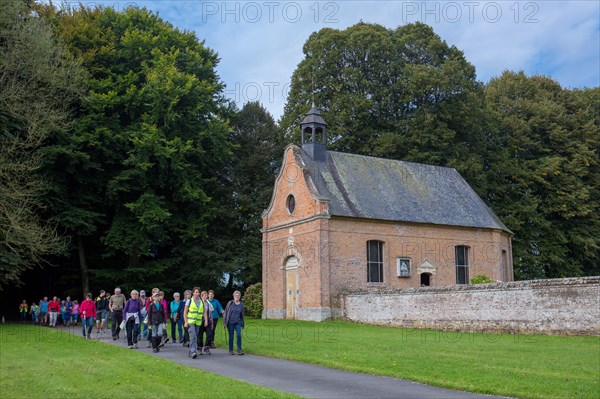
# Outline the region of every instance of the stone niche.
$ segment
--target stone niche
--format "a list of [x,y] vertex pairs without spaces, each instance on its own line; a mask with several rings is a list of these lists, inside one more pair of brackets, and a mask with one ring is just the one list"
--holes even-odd
[[433,275],[432,276],[436,274],[437,271],[437,267],[433,264],[426,258],[425,259],[425,260],[418,265],[417,270],[417,274],[421,274],[426,273]]

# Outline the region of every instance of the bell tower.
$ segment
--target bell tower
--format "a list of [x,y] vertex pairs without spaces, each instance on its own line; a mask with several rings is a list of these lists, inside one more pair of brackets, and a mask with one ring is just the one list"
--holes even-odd
[[327,125],[313,102],[312,107],[306,115],[301,124],[302,149],[315,161],[320,162],[326,162],[326,129]]

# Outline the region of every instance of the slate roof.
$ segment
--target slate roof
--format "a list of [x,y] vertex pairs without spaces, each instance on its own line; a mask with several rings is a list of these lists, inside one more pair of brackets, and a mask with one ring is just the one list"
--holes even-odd
[[320,198],[329,199],[329,211],[330,215],[385,220],[497,229],[513,234],[495,215],[454,168],[443,167],[403,161],[371,157],[331,151],[327,151],[327,160],[323,162],[315,162],[301,147],[293,146],[295,152],[302,161]]
[[306,115],[304,119],[301,124],[307,124],[316,123],[320,124],[327,125],[314,103],[313,103],[312,107]]

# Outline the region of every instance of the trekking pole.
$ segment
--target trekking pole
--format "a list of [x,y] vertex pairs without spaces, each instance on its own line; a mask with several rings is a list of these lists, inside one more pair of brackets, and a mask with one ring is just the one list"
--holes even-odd
[[85,336],[88,340],[90,339],[88,330],[87,325],[87,317],[85,315],[85,311],[83,316],[84,316],[82,320],[84,331]]

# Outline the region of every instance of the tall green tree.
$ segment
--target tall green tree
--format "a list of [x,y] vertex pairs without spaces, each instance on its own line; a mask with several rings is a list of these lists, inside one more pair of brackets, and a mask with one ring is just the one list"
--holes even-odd
[[232,121],[233,132],[229,138],[234,146],[234,155],[231,171],[232,177],[230,210],[234,229],[237,239],[231,242],[230,250],[236,263],[239,267],[234,275],[247,285],[262,281],[262,213],[268,206],[272,195],[275,179],[281,164],[285,144],[278,130],[273,118],[259,102],[248,102],[233,116]]
[[455,167],[515,233],[513,251],[517,278],[540,278],[598,274],[600,266],[598,230],[599,199],[598,190],[599,112],[598,89],[566,90],[549,78],[541,77],[528,78],[521,73],[506,73],[484,86],[476,80],[475,68],[466,61],[461,51],[445,43],[426,25],[419,23],[402,26],[394,30],[375,25],[360,23],[345,30],[323,29],[313,34],[304,45],[304,58],[293,73],[291,90],[280,127],[289,140],[299,141],[298,126],[313,99],[320,108],[329,126],[328,133],[329,147],[344,151]]
[[210,267],[194,255],[204,250],[209,225],[222,205],[215,191],[220,174],[231,153],[227,139],[230,129],[226,120],[227,104],[222,93],[223,87],[215,71],[218,55],[204,45],[192,32],[180,31],[148,10],[132,7],[120,12],[107,8],[56,9],[50,6],[40,10],[53,20],[57,31],[89,73],[87,97],[81,102],[74,135],[56,137],[48,152],[55,155],[49,167],[55,177],[64,172],[64,178],[56,178],[57,185],[51,202],[57,220],[76,238],[78,258],[83,278],[83,290],[88,290],[87,274],[97,283],[119,284],[125,287],[157,285],[169,290],[182,278],[178,269],[191,263],[196,268]]
[[48,181],[39,174],[44,161],[44,154],[40,149],[50,135],[69,132],[69,111],[72,104],[71,98],[77,98],[81,72],[77,64],[70,56],[63,45],[56,39],[50,26],[32,10],[29,2],[17,0],[0,2],[0,210],[0,290],[8,284],[19,284],[22,272],[47,261],[47,256],[65,251],[67,243],[51,223],[47,223],[41,216],[43,205],[42,199],[49,189]]
[[481,145],[482,86],[476,79],[475,69],[465,58],[461,51],[445,42],[428,26],[421,23],[409,24],[393,29],[371,24],[360,23],[343,30],[326,28],[312,34],[303,47],[304,57],[293,74],[290,92],[280,126],[290,140],[299,141],[297,127],[314,99],[329,126],[328,133],[330,148],[354,153],[453,166],[468,176],[473,184],[480,176],[481,162],[473,155],[475,149]]
[[279,169],[283,152],[283,143],[273,118],[259,102],[247,102],[241,110],[232,107],[230,116],[232,129],[229,138],[232,148],[232,156],[221,173],[223,177],[218,181],[215,187],[222,199],[223,206],[216,210],[215,221],[208,226],[209,233],[206,239],[206,249],[197,254],[202,263],[211,264],[210,268],[201,269],[185,267],[185,275],[195,275],[197,280],[206,282],[213,287],[220,287],[221,294],[230,295],[234,289],[241,288],[260,281],[262,277],[262,211],[267,207],[272,193],[275,177]]
[[[262,275],[262,211],[267,207],[271,197],[275,178],[279,170],[283,153],[283,141],[273,118],[259,102],[247,102],[240,111],[233,105],[229,114],[232,129],[228,137],[232,150],[232,156],[220,173],[221,177],[213,187],[217,196],[221,198],[220,207],[216,210],[214,221],[207,226],[208,232],[201,248],[190,248],[194,256],[194,262],[183,266],[181,270],[183,275],[204,283],[208,286],[217,288],[219,294],[228,296],[236,289],[261,281]],[[199,268],[194,264],[205,264],[211,267]]]
[[513,249],[515,271],[518,278],[561,277],[598,274],[600,270],[600,221],[599,214],[600,206],[599,177],[600,126],[598,119],[600,89],[566,90],[550,78],[541,76],[528,77],[522,72],[506,72],[499,77],[491,80],[486,87],[486,97],[488,133],[485,158],[488,186],[486,198],[494,210],[514,232]]

